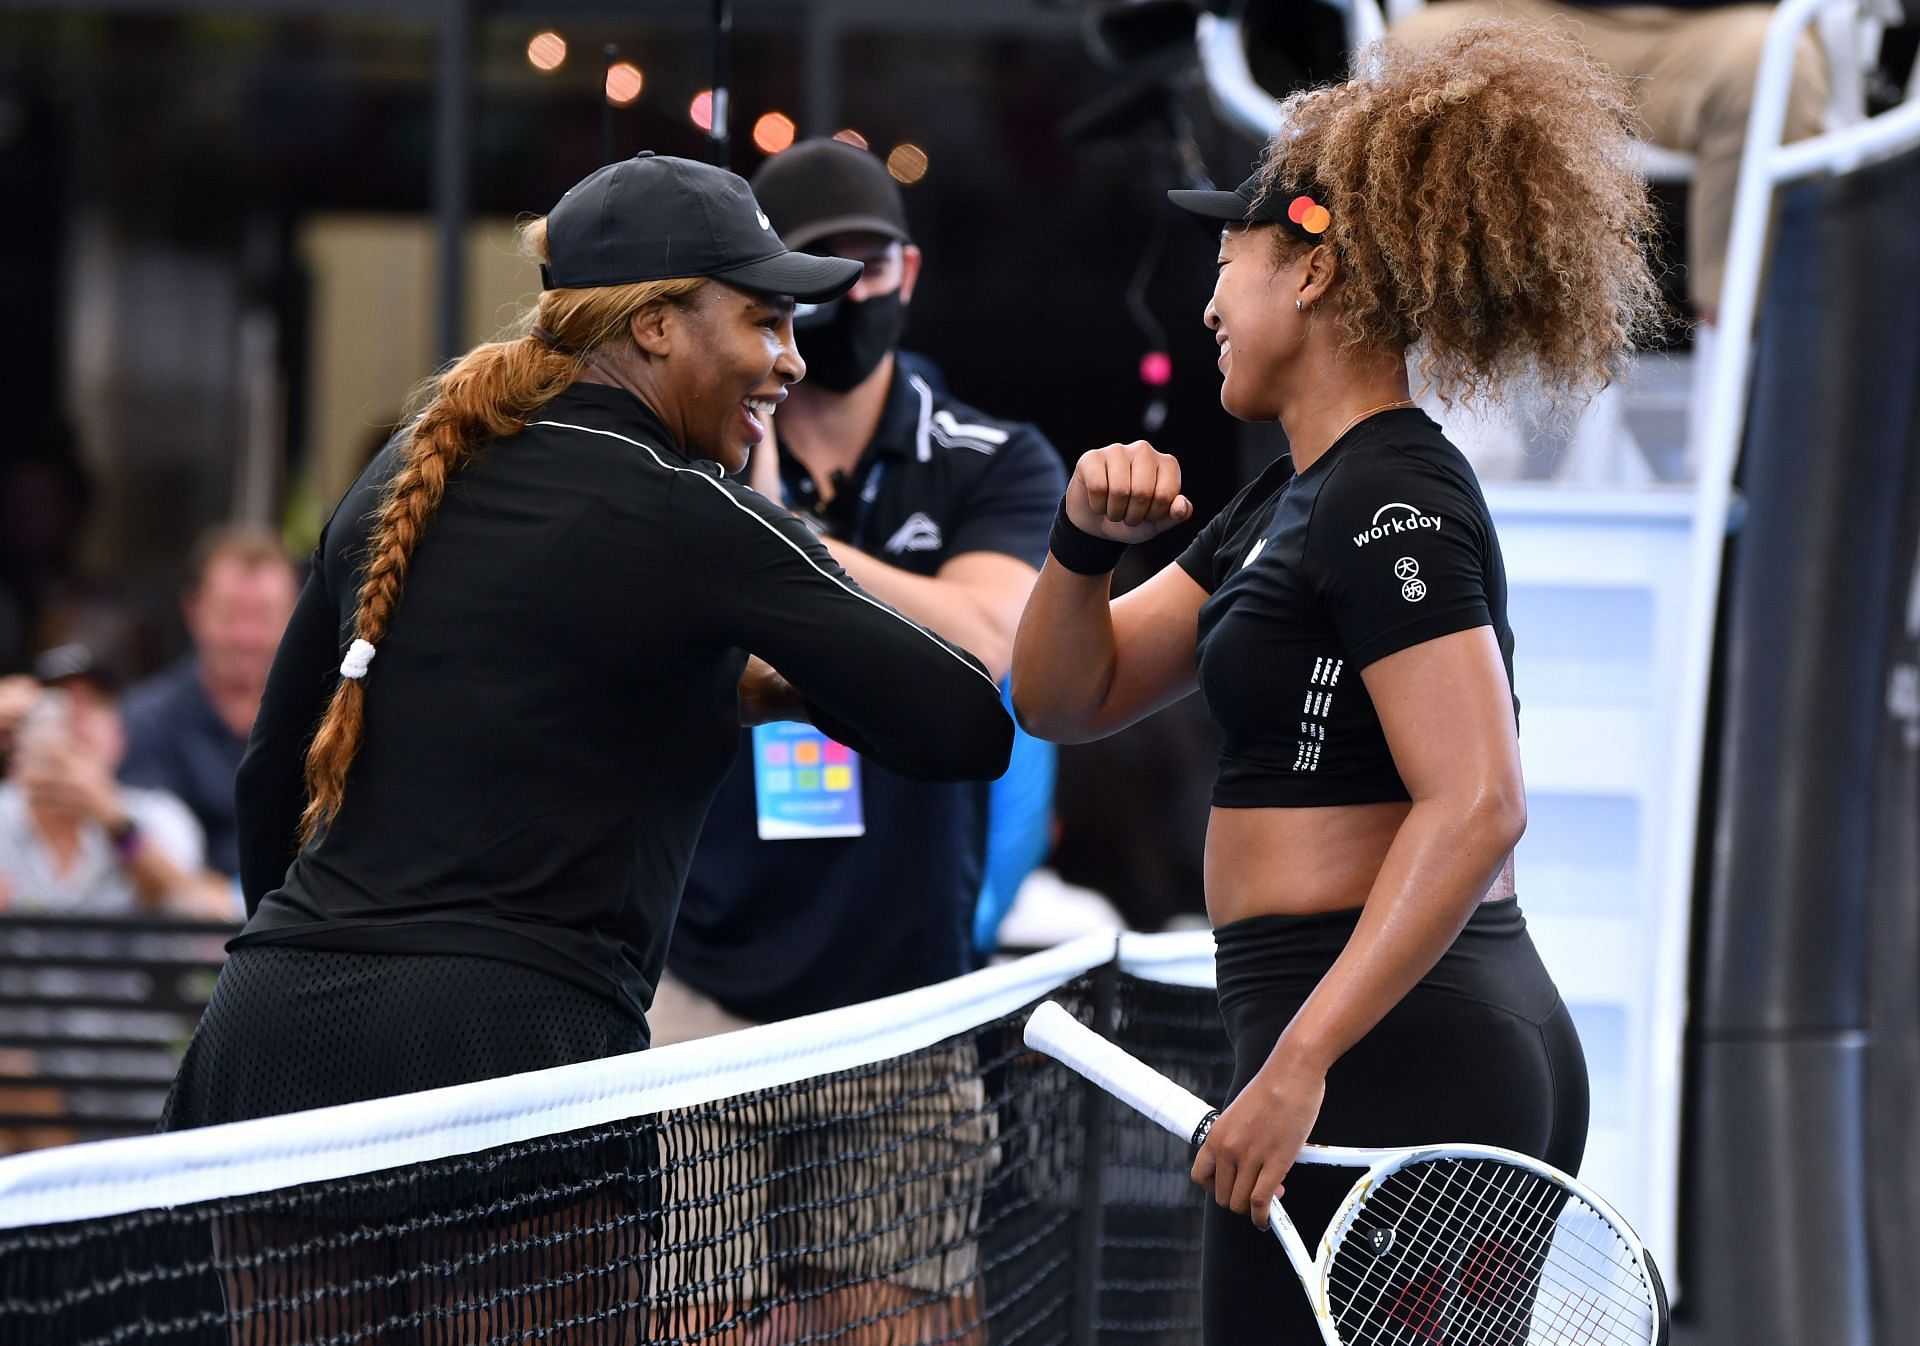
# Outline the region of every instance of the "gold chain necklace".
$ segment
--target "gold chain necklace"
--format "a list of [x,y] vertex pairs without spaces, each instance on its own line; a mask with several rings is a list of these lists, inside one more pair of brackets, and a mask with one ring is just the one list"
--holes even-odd
[[1329,444],[1336,443],[1350,430],[1362,421],[1376,415],[1389,410],[1414,407],[1415,403],[1412,399],[1401,399],[1366,410],[1348,421],[1333,438]]

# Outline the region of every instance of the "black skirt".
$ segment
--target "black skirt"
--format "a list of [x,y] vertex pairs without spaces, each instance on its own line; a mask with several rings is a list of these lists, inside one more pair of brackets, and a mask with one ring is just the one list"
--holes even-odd
[[181,1130],[435,1088],[642,1050],[648,1043],[646,1025],[617,1003],[539,971],[500,960],[467,956],[351,953],[251,945],[232,951],[186,1054],[164,1110],[161,1130]]
[[[637,1118],[582,1131],[220,1201],[202,1212],[205,1272],[144,1296],[142,1312],[224,1323],[222,1340],[356,1340],[399,1346],[513,1337],[567,1342],[648,1340],[649,1249],[657,1234],[659,1163],[653,1118]],[[482,957],[367,954],[256,946],[233,950],[174,1084],[161,1128],[182,1130],[430,1089],[635,1051],[647,1046],[646,1025],[617,1004],[534,969]]]

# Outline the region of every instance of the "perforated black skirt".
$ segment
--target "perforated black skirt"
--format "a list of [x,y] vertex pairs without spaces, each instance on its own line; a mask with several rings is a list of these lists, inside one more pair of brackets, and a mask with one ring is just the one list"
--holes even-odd
[[494,959],[465,956],[350,953],[256,945],[233,950],[182,1063],[163,1114],[161,1130],[179,1130],[435,1088],[640,1050],[647,1045],[647,1027],[616,1003],[537,970]]

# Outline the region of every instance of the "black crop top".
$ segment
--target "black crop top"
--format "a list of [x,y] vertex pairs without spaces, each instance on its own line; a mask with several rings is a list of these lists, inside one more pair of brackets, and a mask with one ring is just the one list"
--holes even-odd
[[1177,563],[1212,595],[1199,610],[1198,655],[1199,684],[1225,737],[1212,802],[1219,807],[1300,807],[1408,800],[1360,672],[1386,655],[1446,634],[1492,625],[1512,684],[1513,641],[1507,618],[1505,568],[1486,502],[1465,459],[1423,411],[1405,409],[1378,414],[1350,430],[1302,474],[1284,457],[1263,472],[1204,528]]

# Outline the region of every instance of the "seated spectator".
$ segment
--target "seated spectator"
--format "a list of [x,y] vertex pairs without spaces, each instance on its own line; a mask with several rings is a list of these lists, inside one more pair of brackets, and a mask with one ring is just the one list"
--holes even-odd
[[0,703],[11,748],[6,777],[0,784],[0,912],[113,916],[145,911],[228,919],[236,914],[228,885],[203,869],[202,832],[184,803],[166,792],[121,786],[113,774],[124,752],[125,738],[113,698],[117,681],[107,663],[86,646],[72,643],[44,653],[35,664],[36,689],[9,679]]
[[169,791],[189,806],[206,836],[208,865],[219,873],[234,878],[238,870],[234,784],[273,657],[297,598],[299,583],[284,546],[270,530],[232,525],[205,534],[195,548],[190,584],[182,606],[193,650],[173,665],[129,690],[122,705],[129,745],[120,778],[128,784]]

